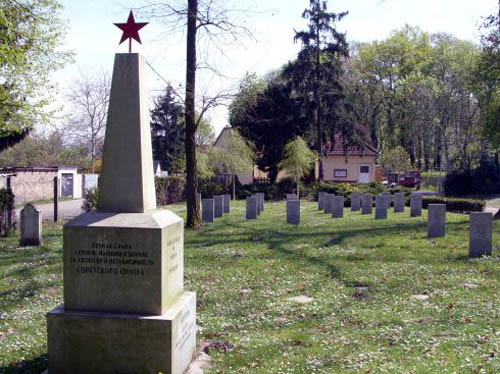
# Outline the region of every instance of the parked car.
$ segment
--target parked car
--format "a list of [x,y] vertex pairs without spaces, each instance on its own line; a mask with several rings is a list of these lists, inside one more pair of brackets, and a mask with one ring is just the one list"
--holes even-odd
[[398,182],[399,184],[409,188],[413,188],[419,186],[420,186],[421,180],[421,175],[419,170],[415,170],[417,171],[413,171],[406,175],[400,178]]

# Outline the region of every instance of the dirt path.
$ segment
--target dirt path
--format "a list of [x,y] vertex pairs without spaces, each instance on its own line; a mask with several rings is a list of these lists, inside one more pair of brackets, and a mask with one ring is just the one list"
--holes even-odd
[[[82,213],[81,207],[83,203],[83,199],[75,199],[73,200],[59,201],[58,214],[58,219],[70,219]],[[46,204],[35,205],[42,213],[42,217],[43,221],[53,221],[53,204],[52,203]],[[21,209],[16,209],[16,215],[19,223],[19,215]]]

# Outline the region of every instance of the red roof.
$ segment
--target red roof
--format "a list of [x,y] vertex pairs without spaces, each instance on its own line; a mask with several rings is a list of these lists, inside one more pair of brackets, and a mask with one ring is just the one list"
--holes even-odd
[[349,155],[377,156],[379,155],[376,149],[367,143],[361,140],[359,144],[348,144],[344,150],[343,139],[341,136],[337,135],[335,138],[335,142],[328,142],[328,144],[323,147],[323,153],[326,155],[342,155],[340,156]]

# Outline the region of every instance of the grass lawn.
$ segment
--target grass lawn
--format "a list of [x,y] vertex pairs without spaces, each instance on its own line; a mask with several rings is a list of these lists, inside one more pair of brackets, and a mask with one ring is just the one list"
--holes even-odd
[[[212,351],[213,364],[208,373],[373,373],[415,374],[420,373],[500,373],[500,235],[500,223],[495,221],[494,256],[489,258],[468,259],[468,216],[448,213],[447,237],[430,240],[426,238],[426,217],[409,218],[409,209],[404,213],[390,213],[388,220],[378,220],[345,210],[344,219],[334,219],[316,209],[316,203],[302,203],[302,224],[297,227],[285,224],[285,203],[268,203],[261,217],[253,222],[244,220],[244,202],[236,202],[232,213],[197,232],[188,231],[185,235],[185,288],[197,292],[199,341],[227,341],[235,346],[228,353]],[[37,373],[46,366],[46,346],[45,313],[62,302],[62,232],[60,226],[44,226],[44,248],[17,248],[17,238],[0,239],[0,373]],[[177,205],[169,208],[184,217],[185,207]],[[312,299],[305,304],[294,300],[299,295]]]

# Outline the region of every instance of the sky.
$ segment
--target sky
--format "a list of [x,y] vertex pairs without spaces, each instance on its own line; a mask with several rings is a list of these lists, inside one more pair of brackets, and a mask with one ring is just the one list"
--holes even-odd
[[[305,22],[300,15],[309,4],[309,0],[222,0],[240,9],[249,9],[246,13],[234,13],[235,21],[252,31],[253,37],[241,37],[239,42],[228,40],[218,49],[212,46],[203,49],[203,56],[208,56],[211,66],[216,68],[218,75],[207,69],[198,70],[197,94],[210,96],[217,92],[236,88],[239,80],[249,71],[263,76],[295,58],[301,46],[293,42],[294,30],[305,29]],[[441,32],[450,33],[461,39],[477,42],[479,38],[478,26],[482,18],[496,11],[498,4],[496,0],[328,0],[328,10],[332,12],[349,11],[348,15],[335,26],[341,31],[346,32],[349,41],[368,42],[387,38],[392,31],[408,25],[417,26],[430,33]],[[93,73],[103,70],[111,73],[115,53],[127,52],[128,43],[118,44],[122,32],[112,23],[125,23],[131,8],[137,7],[140,2],[128,0],[61,0],[63,7],[62,16],[68,24],[65,48],[74,51],[76,61],[55,74],[54,79],[58,84],[59,102],[63,103],[64,92],[74,79],[83,72]],[[151,22],[140,31],[142,46],[134,42],[132,51],[143,54],[151,68],[147,69],[147,79],[151,98],[161,93],[166,81],[171,82],[182,95],[185,75],[185,33],[180,31],[174,32],[164,23],[154,19],[149,19],[139,11],[134,11],[136,22]],[[207,114],[217,134],[228,123],[227,106],[221,106]],[[163,1],[171,4],[176,1]]]

